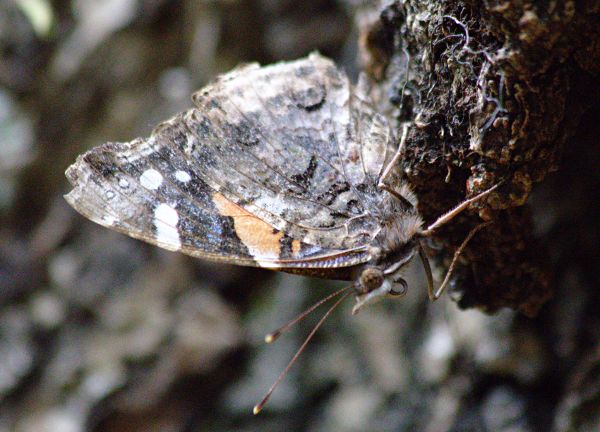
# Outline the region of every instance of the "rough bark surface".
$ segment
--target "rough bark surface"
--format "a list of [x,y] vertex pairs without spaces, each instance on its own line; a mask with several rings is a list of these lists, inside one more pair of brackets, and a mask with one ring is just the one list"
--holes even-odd
[[547,252],[533,234],[531,216],[526,202],[535,183],[542,181],[548,173],[557,170],[566,140],[573,135],[582,115],[598,94],[595,78],[600,69],[598,4],[579,2],[467,1],[396,2],[383,7],[379,18],[362,26],[363,60],[374,79],[389,91],[385,94],[396,111],[399,122],[409,122],[410,130],[402,168],[420,200],[419,207],[428,222],[462,200],[498,183],[500,189],[481,206],[478,214],[466,216],[440,231],[438,239],[444,246],[437,255],[440,261],[448,263],[454,250],[481,219],[495,222],[479,233],[465,252],[466,264],[455,275],[455,294],[461,307],[476,307],[492,312],[507,306],[532,316],[551,295],[552,287],[548,277]]

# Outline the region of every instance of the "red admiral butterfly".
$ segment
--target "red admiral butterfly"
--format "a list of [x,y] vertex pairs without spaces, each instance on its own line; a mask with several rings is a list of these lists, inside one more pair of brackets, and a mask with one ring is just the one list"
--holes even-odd
[[[354,293],[357,301],[352,313],[376,299],[405,294],[407,286],[400,272],[417,253],[427,273],[430,299],[438,299],[449,277],[434,291],[430,268],[421,241],[472,203],[490,193],[496,186],[462,203],[425,229],[414,196],[396,171],[408,130],[405,126],[399,146],[387,118],[377,113],[361,85],[353,86],[346,75],[329,60],[315,53],[303,59],[261,67],[254,63],[234,69],[192,96],[195,107],[160,124],[148,138],[139,138],[127,143],[106,143],[78,157],[65,173],[74,188],[65,198],[79,213],[99,224],[166,249],[209,260],[259,267],[324,278],[354,281],[342,298]],[[471,232],[456,253],[456,257],[483,223]]]

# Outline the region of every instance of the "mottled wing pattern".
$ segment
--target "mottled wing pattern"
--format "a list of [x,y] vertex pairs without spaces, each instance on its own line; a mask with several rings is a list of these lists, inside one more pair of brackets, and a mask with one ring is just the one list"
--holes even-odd
[[[137,139],[128,143],[107,143],[80,156],[65,174],[75,188],[65,197],[69,204],[86,217],[101,225],[167,249],[215,261],[228,261],[243,265],[259,265],[267,267],[310,267],[313,261],[323,262],[318,267],[330,262],[334,264],[343,251],[323,249],[295,240],[228,200],[205,183],[186,159],[171,146],[160,145],[166,137],[157,134],[147,140]],[[364,251],[349,252],[348,260],[362,262]]]
[[74,188],[66,197],[67,201],[82,214],[97,223],[170,250],[177,250],[193,256],[275,268],[331,268],[351,266],[369,260],[366,246],[379,229],[382,194],[374,186],[391,152],[392,137],[387,122],[373,111],[368,103],[356,95],[346,76],[328,60],[314,53],[305,59],[261,68],[256,65],[245,66],[223,76],[194,96],[195,108],[180,114],[157,127],[150,137],[126,143],[107,143],[84,154],[66,172]]
[[256,65],[245,66],[223,76],[211,85],[194,95],[194,102],[198,107],[165,127],[181,127],[181,121],[192,131],[181,149],[202,164],[205,181],[225,196],[278,229],[307,243],[340,249],[356,247],[369,242],[380,223],[378,216],[384,195],[376,188],[376,180],[392,152],[390,148],[394,141],[386,120],[375,112],[368,103],[358,98],[346,75],[330,61],[313,53],[306,59],[260,68]]

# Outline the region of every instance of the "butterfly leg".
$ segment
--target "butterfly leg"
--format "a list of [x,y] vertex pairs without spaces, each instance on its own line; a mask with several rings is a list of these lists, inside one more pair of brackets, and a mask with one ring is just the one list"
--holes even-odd
[[[492,222],[484,222],[471,230],[465,239],[456,251],[451,262],[450,266],[442,283],[438,289],[434,290],[432,273],[428,258],[425,253],[421,241],[419,241],[418,249],[419,255],[424,267],[428,283],[428,290],[429,298],[433,301],[438,299],[446,288],[452,274],[457,261],[462,252],[468,243],[477,232]],[[496,189],[502,183],[498,183],[492,187],[471,198],[464,201],[457,206],[441,216],[425,230],[420,233],[424,237],[432,235],[435,230],[447,223],[467,208],[471,204],[483,198]]]
[[407,123],[403,125],[403,129],[402,134],[398,148],[391,161],[387,165],[379,179],[377,186],[380,189],[386,191],[396,198],[410,207],[414,207],[414,205],[405,197],[385,183],[385,182],[391,171],[397,164],[403,155],[408,132],[409,124]]
[[461,203],[455,207],[439,217],[435,222],[428,226],[425,230],[421,231],[421,235],[425,237],[432,235],[435,230],[444,225],[450,221],[459,214],[467,208],[471,204],[480,200],[488,195],[496,189],[501,183],[497,183],[497,184],[473,197],[466,200]]
[[426,254],[421,239],[418,242],[418,249],[419,257],[421,261],[426,275],[428,286],[428,294],[431,301],[433,301],[437,299],[434,294],[433,277],[429,259]]
[[425,253],[421,242],[419,241],[418,249],[420,257],[424,267],[428,283],[428,294],[431,301],[435,301],[441,296],[449,282],[451,276],[453,272],[458,259],[469,242],[478,231],[492,223],[490,222],[485,222],[478,225],[472,229],[455,252],[452,260],[444,279],[438,289],[434,290],[432,273],[428,258]]

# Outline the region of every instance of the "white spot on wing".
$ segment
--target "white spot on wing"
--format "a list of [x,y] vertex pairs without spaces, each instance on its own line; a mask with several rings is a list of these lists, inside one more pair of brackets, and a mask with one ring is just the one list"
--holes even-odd
[[154,169],[149,169],[144,171],[140,177],[140,182],[143,187],[150,190],[154,190],[158,189],[161,185],[163,181],[163,176],[159,172]]
[[165,245],[164,247],[168,249],[176,250],[181,247],[181,243],[177,226],[179,219],[177,211],[172,207],[167,204],[163,203],[156,207],[154,214],[155,217],[154,222],[156,229],[156,236],[157,240]]
[[190,181],[191,180],[191,176],[187,172],[180,170],[179,170],[175,172],[175,177],[179,182],[186,183]]
[[124,189],[129,187],[129,182],[125,179],[121,178],[118,183],[120,187]]

